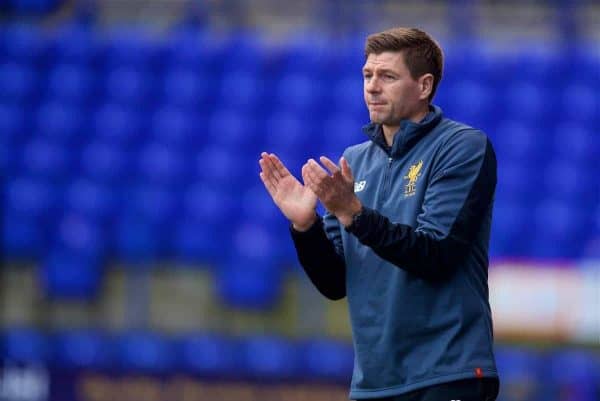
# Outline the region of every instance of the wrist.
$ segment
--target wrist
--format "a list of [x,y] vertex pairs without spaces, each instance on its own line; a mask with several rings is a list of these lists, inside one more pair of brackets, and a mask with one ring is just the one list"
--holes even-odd
[[359,214],[362,210],[362,204],[356,197],[350,204],[347,210],[341,213],[336,214],[336,216],[340,222],[344,227],[349,227],[353,222],[355,216]]
[[316,212],[312,219],[305,222],[292,222],[292,228],[296,231],[301,232],[305,232],[307,231],[314,225],[318,218]]

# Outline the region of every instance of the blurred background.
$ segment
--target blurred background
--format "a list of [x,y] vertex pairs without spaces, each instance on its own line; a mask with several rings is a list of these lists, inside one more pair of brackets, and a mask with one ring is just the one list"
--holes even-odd
[[2,231],[3,265],[0,277],[0,401],[209,400],[346,400],[353,358],[345,301],[326,302],[309,283],[298,266],[284,220],[269,199],[257,175],[260,150],[277,152],[296,175],[305,159],[325,154],[337,159],[346,146],[365,140],[360,128],[369,121],[362,99],[361,70],[365,35],[394,26],[418,26],[439,39],[446,53],[445,73],[435,101],[449,117],[485,130],[497,148],[499,179],[491,244],[490,286],[502,386],[499,401],[600,401],[600,86],[600,4],[596,1],[503,1],[267,0],[0,0],[0,162],[2,173]]

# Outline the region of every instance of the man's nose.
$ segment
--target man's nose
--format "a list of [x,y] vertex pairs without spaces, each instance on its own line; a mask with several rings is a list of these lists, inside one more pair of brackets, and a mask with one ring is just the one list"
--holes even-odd
[[381,88],[380,89],[379,81],[375,78],[373,78],[365,82],[365,90],[369,93],[375,93],[380,92]]

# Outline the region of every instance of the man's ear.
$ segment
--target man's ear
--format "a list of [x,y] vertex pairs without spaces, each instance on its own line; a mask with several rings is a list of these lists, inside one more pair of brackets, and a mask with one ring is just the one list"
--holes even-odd
[[423,75],[419,78],[419,84],[420,96],[419,96],[421,100],[428,99],[433,89],[434,78],[432,74],[428,73]]

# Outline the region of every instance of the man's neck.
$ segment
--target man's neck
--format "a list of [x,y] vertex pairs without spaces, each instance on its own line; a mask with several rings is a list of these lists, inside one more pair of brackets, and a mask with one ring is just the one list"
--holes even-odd
[[[392,147],[394,136],[398,131],[401,125],[388,125],[382,124],[382,127],[385,140],[388,146]],[[421,110],[407,119],[415,123],[420,123],[425,117],[429,111],[428,105],[426,108]]]

